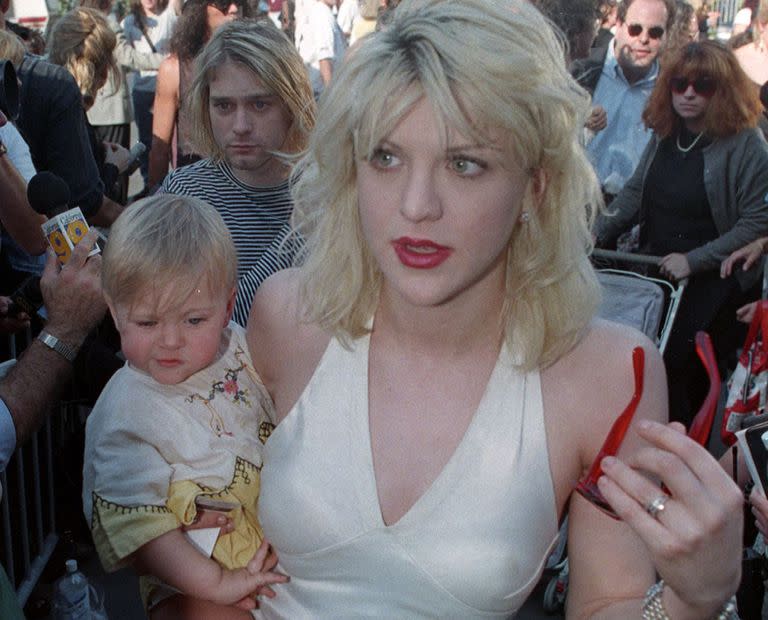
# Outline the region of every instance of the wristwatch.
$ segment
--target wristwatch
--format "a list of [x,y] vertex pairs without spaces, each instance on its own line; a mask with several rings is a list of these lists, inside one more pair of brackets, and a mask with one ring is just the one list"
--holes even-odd
[[77,355],[77,348],[67,345],[58,338],[45,330],[43,330],[38,334],[37,339],[45,345],[65,358],[68,362],[73,362]]

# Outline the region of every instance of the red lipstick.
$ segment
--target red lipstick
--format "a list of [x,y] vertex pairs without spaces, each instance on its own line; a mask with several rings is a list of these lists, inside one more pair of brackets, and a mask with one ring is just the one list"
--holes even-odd
[[402,237],[392,242],[395,251],[399,259],[404,266],[417,269],[431,269],[438,266],[448,259],[452,253],[452,249],[435,243],[429,240]]

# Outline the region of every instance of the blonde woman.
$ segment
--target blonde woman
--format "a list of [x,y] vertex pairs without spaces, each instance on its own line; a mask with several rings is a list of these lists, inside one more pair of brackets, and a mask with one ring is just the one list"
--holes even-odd
[[735,48],[734,52],[742,68],[753,82],[759,87],[768,82],[768,2],[763,2],[753,17],[751,34],[745,44]]
[[[306,156],[299,165],[295,192],[297,220],[308,244],[303,266],[275,274],[256,292],[247,335],[254,363],[275,404],[277,427],[266,444],[259,509],[264,530],[291,581],[276,587],[276,598],[262,600],[258,617],[510,617],[534,588],[567,509],[572,579],[567,614],[576,618],[734,618],[729,599],[739,583],[742,499],[738,489],[709,454],[667,421],[663,367],[656,349],[638,333],[593,319],[599,289],[588,259],[590,232],[586,206],[599,203],[599,187],[578,138],[589,111],[589,98],[566,73],[563,47],[536,9],[525,0],[407,0],[398,7],[389,26],[360,42],[324,95]],[[600,490],[624,521],[613,521],[571,490],[596,456],[608,429],[633,392],[631,353],[636,346],[646,351],[645,389],[620,459],[604,459]],[[635,468],[665,480],[670,497]]]
[[[114,60],[113,53],[116,43],[116,36],[101,12],[95,9],[80,7],[65,13],[56,23],[49,37],[48,46],[49,61],[65,68],[73,75],[82,95],[83,108],[86,112],[93,104],[100,89],[111,79],[115,79],[118,70]],[[98,141],[93,127],[88,124],[92,148],[107,195],[114,195],[115,185],[119,175],[126,170],[130,163],[131,157],[128,149],[116,143]]]

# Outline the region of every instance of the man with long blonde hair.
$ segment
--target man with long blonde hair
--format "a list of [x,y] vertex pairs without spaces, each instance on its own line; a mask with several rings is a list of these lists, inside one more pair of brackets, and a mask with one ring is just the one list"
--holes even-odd
[[292,253],[283,247],[293,209],[289,188],[292,156],[303,150],[314,123],[314,104],[312,90],[301,59],[285,35],[270,24],[242,20],[223,25],[214,35],[197,59],[192,85],[186,102],[192,141],[196,151],[208,157],[198,162],[176,169],[167,176],[159,191],[202,198],[218,210],[232,233],[238,252],[238,290],[234,320],[244,326],[253,295],[261,282],[273,273],[292,264]]

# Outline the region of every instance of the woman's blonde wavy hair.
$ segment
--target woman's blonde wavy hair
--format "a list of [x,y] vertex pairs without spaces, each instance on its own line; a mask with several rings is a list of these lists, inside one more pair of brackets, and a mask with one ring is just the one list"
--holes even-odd
[[0,61],[7,60],[11,62],[17,70],[20,65],[26,50],[23,42],[18,36],[9,31],[4,30],[0,30]]
[[528,223],[517,227],[508,244],[506,296],[502,319],[506,338],[521,369],[550,365],[578,342],[595,311],[601,293],[588,257],[591,247],[590,225],[596,208],[601,204],[599,185],[578,139],[590,108],[589,97],[566,72],[563,45],[539,12],[525,0],[405,0],[394,13],[393,21],[383,30],[366,38],[351,51],[321,99],[316,128],[310,139],[309,150],[294,171],[295,227],[306,239],[302,286],[307,318],[334,332],[346,342],[363,334],[376,307],[382,276],[363,239],[357,205],[356,166],[368,158],[420,98],[425,96],[447,125],[479,143],[489,143],[487,127],[502,132],[507,138],[501,146],[522,169],[544,172],[547,188],[535,203],[531,182],[522,207],[531,214]]
[[270,92],[278,96],[285,106],[292,120],[283,149],[283,154],[295,154],[304,150],[315,122],[315,105],[312,89],[302,60],[295,47],[284,34],[270,23],[239,19],[224,25],[218,29],[195,62],[194,78],[186,103],[190,121],[190,139],[200,153],[206,154],[216,161],[224,159],[224,153],[216,141],[211,125],[209,107],[210,82],[219,67],[228,62],[236,63],[252,72]]
[[81,93],[86,110],[92,105],[99,89],[105,84],[105,80],[115,79],[118,70],[113,55],[117,37],[110,27],[104,15],[96,9],[79,7],[64,14],[56,23],[51,32],[48,43],[49,62],[63,66],[73,75]]

